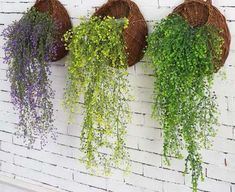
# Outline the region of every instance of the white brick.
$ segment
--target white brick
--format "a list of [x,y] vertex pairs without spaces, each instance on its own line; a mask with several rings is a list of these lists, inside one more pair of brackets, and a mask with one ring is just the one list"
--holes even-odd
[[144,123],[144,115],[143,114],[133,113],[132,116],[132,122],[130,123],[137,125],[143,125]]
[[129,184],[136,186],[142,187],[147,189],[159,191],[162,189],[162,183],[163,182],[159,181],[149,178],[147,178],[143,176],[132,174],[126,178],[125,181]]
[[182,173],[175,171],[170,170],[168,169],[160,168],[144,165],[144,174],[145,176],[160,180],[165,181],[167,181],[180,184],[184,184],[184,178]]
[[80,138],[66,135],[59,134],[57,138],[57,141],[56,142],[60,144],[62,144],[68,146],[79,148],[80,146]]
[[165,164],[164,159],[164,157],[162,157],[162,162],[163,160],[162,167],[164,168],[178,171],[183,172],[184,172],[185,168],[185,162],[182,160],[177,159],[173,158],[170,159],[170,164],[169,166]]
[[129,79],[130,84],[135,87],[139,87],[140,89],[140,87],[149,88],[153,88],[154,80],[152,76],[141,75],[135,76],[137,75],[129,75],[128,79]]
[[163,187],[163,191],[166,192],[191,192],[192,190],[188,187],[184,185],[174,184],[175,183],[164,182]]
[[72,171],[65,168],[60,167],[55,165],[51,165],[49,164],[43,163],[41,167],[42,167],[42,172],[47,174],[50,175],[62,178],[69,180],[72,180]]
[[152,89],[144,88],[136,88],[130,91],[131,95],[133,95],[135,97],[135,101],[136,101],[152,102],[153,100],[153,91]]
[[32,169],[37,171],[41,171],[42,167],[42,162],[40,162],[32,159],[16,156],[14,156],[14,163],[17,165],[27,168]]
[[[206,178],[205,176],[204,181],[199,181],[198,188],[198,189],[203,191],[218,192],[230,192],[230,184],[226,182],[219,181],[208,178]],[[191,187],[192,186],[191,183],[191,177],[186,177],[186,185]]]
[[8,142],[12,142],[12,134],[10,133],[5,132],[1,131],[0,132],[0,140]]
[[15,133],[16,129],[15,130],[16,126],[15,124],[3,121],[0,121],[0,126],[1,124],[0,129],[0,131],[6,131],[10,133]]
[[142,126],[129,125],[127,129],[128,131],[128,135],[144,138],[152,140],[156,139],[160,139],[161,137],[161,130],[159,129],[153,128],[149,128]]
[[161,166],[161,156],[156,154],[145,152],[137,150],[132,150],[130,149],[129,151],[131,159],[134,161],[139,162],[145,164],[156,166]]
[[13,156],[10,152],[0,151],[0,160],[3,161],[10,163],[13,163]]
[[153,140],[153,141],[142,139],[140,137],[139,142],[139,149],[144,151],[156,153],[161,154],[162,152],[163,143],[162,140]]
[[152,112],[152,103],[146,102],[141,102],[133,101],[129,103],[129,104],[131,108],[132,112],[146,114],[151,114]]
[[212,150],[223,152],[232,153],[234,154],[235,153],[235,149],[234,147],[235,141],[233,140],[226,139],[222,138],[218,138],[218,136],[214,141],[213,143]]
[[94,186],[104,189],[108,188],[107,187],[107,180],[104,178],[93,176],[86,174],[81,173],[79,172],[75,172],[74,175],[74,180],[77,182],[85,184],[92,186]]
[[131,171],[134,173],[141,175],[143,174],[143,165],[141,163],[131,162]]
[[144,118],[144,125],[147,126],[158,128],[162,128],[162,125],[161,127],[160,122],[156,121],[155,119],[150,116],[152,115],[145,115]]
[[219,152],[210,150],[204,150],[200,153],[202,154],[203,162],[207,163],[221,166],[225,164],[225,154],[223,152]]
[[229,168],[231,168],[235,169],[235,163],[234,165],[235,159],[235,154],[226,154],[225,157],[226,166]]
[[166,0],[168,1],[164,0],[166,1],[162,0],[159,0],[159,5],[162,6],[173,7],[177,6],[183,2],[179,0]]
[[235,8],[233,7],[226,7],[224,8],[225,12],[225,15],[227,20],[235,20],[235,14],[234,16]]
[[226,166],[222,167],[211,165],[207,165],[207,177],[214,179],[218,179],[226,182],[229,182],[233,183],[235,180],[235,169],[231,169],[224,167]]

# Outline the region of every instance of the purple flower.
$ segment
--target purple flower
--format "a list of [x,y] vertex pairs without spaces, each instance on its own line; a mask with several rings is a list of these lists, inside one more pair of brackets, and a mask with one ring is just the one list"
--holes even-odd
[[14,107],[19,111],[18,135],[22,135],[29,146],[33,144],[36,138],[40,139],[43,146],[45,145],[48,134],[51,134],[54,139],[55,129],[53,125],[53,105],[51,100],[54,98],[54,92],[51,88],[51,82],[48,77],[52,73],[48,62],[55,51],[55,33],[58,29],[57,25],[54,23],[52,18],[46,13],[41,13],[31,9],[22,17],[20,21],[16,22],[4,29],[2,35],[6,41],[3,48],[5,52],[4,62],[9,65],[8,74],[8,78],[11,83],[11,96]]

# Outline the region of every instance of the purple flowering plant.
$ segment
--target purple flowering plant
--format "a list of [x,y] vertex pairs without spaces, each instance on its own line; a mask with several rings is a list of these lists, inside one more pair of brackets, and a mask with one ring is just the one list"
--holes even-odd
[[55,32],[57,31],[59,25],[54,22],[52,17],[47,13],[38,12],[33,8],[28,10],[20,20],[14,22],[5,29],[2,34],[5,40],[4,49],[5,53],[4,62],[9,66],[7,75],[11,85],[11,98],[15,109],[19,111],[19,121],[16,134],[24,137],[24,141],[30,148],[34,143],[36,138],[39,138],[43,147],[47,142],[48,135],[55,139],[55,129],[53,126],[53,105],[52,100],[54,97],[54,92],[51,87],[51,82],[49,78],[51,71],[49,63],[56,50]]

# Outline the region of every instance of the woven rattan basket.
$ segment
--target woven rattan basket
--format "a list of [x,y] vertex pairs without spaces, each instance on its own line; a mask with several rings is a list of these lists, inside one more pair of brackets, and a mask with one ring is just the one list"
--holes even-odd
[[194,27],[200,26],[206,24],[212,25],[220,29],[222,29],[222,31],[220,34],[221,36],[224,40],[222,56],[220,64],[220,66],[216,66],[216,71],[218,71],[224,64],[228,56],[230,47],[231,37],[228,27],[226,23],[226,19],[225,18],[216,7],[213,6],[211,0],[203,1],[205,0],[185,0],[185,2],[177,7],[175,8],[173,12],[178,13],[182,16]]
[[65,50],[64,43],[62,40],[63,36],[65,32],[72,28],[72,24],[71,23],[70,18],[66,10],[62,4],[57,0],[37,0],[34,6],[32,7],[35,7],[37,11],[44,12],[48,12],[59,25],[60,26],[59,31],[57,31],[58,34],[56,38],[57,40],[57,44],[56,42],[57,47],[56,54],[51,57],[51,61],[56,61],[61,59],[65,56],[67,55],[68,51]]
[[125,29],[124,33],[124,37],[126,49],[126,51],[128,55],[128,65],[131,66],[140,61],[145,53],[143,51],[146,46],[146,37],[148,34],[148,30],[146,22],[137,5],[133,2],[129,0],[109,0],[109,1],[96,11],[94,15],[103,17],[107,16],[111,16],[117,18],[121,18],[126,17],[129,21],[129,25],[127,29]]

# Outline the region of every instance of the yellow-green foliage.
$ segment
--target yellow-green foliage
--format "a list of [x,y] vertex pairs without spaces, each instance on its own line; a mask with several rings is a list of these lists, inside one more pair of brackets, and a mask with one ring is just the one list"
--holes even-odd
[[109,17],[103,18],[93,17],[88,20],[83,19],[80,25],[76,27],[71,31],[67,32],[65,36],[65,40],[67,48],[70,52],[70,61],[68,64],[68,80],[65,92],[64,104],[66,109],[72,114],[78,112],[78,103],[81,95],[84,95],[84,120],[81,135],[81,149],[84,154],[83,161],[90,170],[95,171],[100,170],[104,173],[109,173],[111,167],[116,167],[122,165],[125,169],[129,165],[128,156],[125,146],[125,142],[126,126],[130,119],[130,112],[128,102],[130,100],[129,89],[129,83],[127,79],[127,59],[125,51],[125,47],[123,37],[123,30],[128,24],[128,19],[116,19]]

